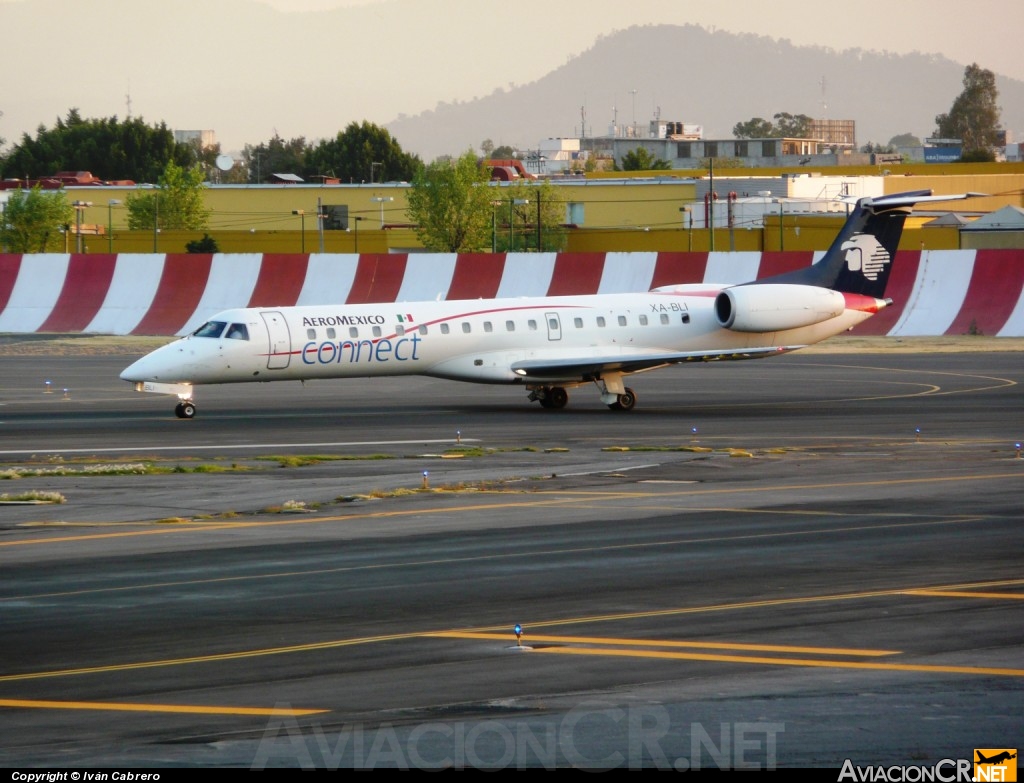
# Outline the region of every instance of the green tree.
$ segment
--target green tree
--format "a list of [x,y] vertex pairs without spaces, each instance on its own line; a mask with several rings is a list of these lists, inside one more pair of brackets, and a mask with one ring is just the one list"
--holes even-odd
[[53,129],[40,125],[34,138],[25,133],[12,149],[3,164],[3,176],[37,178],[63,171],[89,171],[101,179],[154,182],[169,162],[188,168],[196,162],[196,154],[189,145],[175,142],[173,132],[162,123],[150,127],[140,117],[121,122],[115,117],[99,119],[83,119],[77,109],[70,109],[66,118],[57,120]]
[[793,115],[786,112],[773,114],[778,137],[789,138],[807,138],[810,134],[810,126],[813,121],[812,118],[804,114]]
[[202,239],[189,241],[185,246],[186,253],[193,254],[212,254],[220,252],[218,244],[215,239],[205,232]]
[[922,142],[920,138],[911,133],[907,132],[892,137],[889,141],[889,146],[894,148],[901,147],[905,148],[910,147],[918,147],[922,146]]
[[370,182],[411,181],[422,166],[422,162],[418,156],[405,152],[387,130],[379,126],[364,121],[360,124],[352,122],[333,139],[321,141],[317,146],[307,152],[305,163],[305,175],[329,174],[339,178],[344,182]]
[[810,134],[810,125],[813,121],[811,117],[803,114],[794,115],[787,112],[780,112],[773,115],[774,122],[757,117],[745,122],[737,123],[733,128],[733,134],[735,138],[743,139],[766,138],[807,138]]
[[500,145],[492,149],[489,158],[492,160],[509,160],[518,158],[518,154],[514,148],[508,145]]
[[201,168],[197,165],[186,171],[173,163],[168,163],[155,191],[130,193],[125,200],[128,213],[128,226],[130,230],[163,229],[205,230],[208,226],[209,211],[205,206],[203,195],[204,179]]
[[998,93],[992,71],[980,68],[976,63],[966,67],[963,80],[964,89],[954,102],[949,112],[935,116],[937,128],[936,133],[937,138],[957,138],[962,140],[964,158],[994,159],[993,151],[1000,122],[1000,108],[997,104]]
[[743,139],[773,138],[777,136],[776,128],[771,122],[759,117],[755,117],[750,120],[738,123],[733,127],[733,134],[736,139]]
[[419,170],[412,180],[407,199],[409,216],[416,225],[416,235],[428,250],[442,252],[475,252],[491,248],[494,190],[489,181],[489,168],[481,164],[471,149],[455,161],[439,160]]
[[72,221],[73,209],[62,190],[43,191],[38,186],[28,190],[17,190],[12,193],[0,217],[0,247],[12,253],[31,253],[44,252],[56,244],[61,226],[67,228]]
[[539,241],[541,251],[558,251],[564,248],[566,233],[564,225],[566,218],[565,200],[558,188],[547,180],[529,180],[519,179],[500,189],[499,194],[492,194],[492,206],[496,211],[494,215],[495,236],[494,245],[498,251],[507,252],[530,250],[537,250]]
[[663,159],[657,158],[648,150],[644,147],[638,147],[623,155],[621,168],[625,171],[634,171],[667,170],[671,168],[671,164],[667,161]]
[[270,181],[272,175],[276,173],[304,174],[306,169],[306,157],[309,151],[304,137],[297,137],[287,141],[276,134],[267,142],[254,146],[248,144],[244,146],[242,155],[244,165],[248,172],[248,181],[252,184],[262,184]]

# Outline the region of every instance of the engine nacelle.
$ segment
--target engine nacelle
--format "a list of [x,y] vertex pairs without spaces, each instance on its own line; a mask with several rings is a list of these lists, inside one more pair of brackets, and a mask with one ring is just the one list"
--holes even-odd
[[753,284],[727,288],[719,293],[715,300],[715,315],[721,327],[741,332],[768,332],[781,331],[813,325],[841,315],[845,309],[845,298],[842,293],[825,288],[795,284]]

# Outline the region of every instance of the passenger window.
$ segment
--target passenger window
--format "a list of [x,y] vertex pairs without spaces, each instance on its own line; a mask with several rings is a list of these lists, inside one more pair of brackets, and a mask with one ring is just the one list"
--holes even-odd
[[627,320],[626,316],[620,315],[617,319],[618,325],[623,327],[627,325]]
[[405,327],[402,325],[397,325],[396,328],[396,336],[400,337],[405,335]]
[[375,325],[372,329],[372,335],[378,338],[382,336],[382,332],[381,327]]
[[550,330],[555,330],[556,332],[559,328],[559,322],[557,318],[550,318],[548,322],[548,326]]
[[579,317],[575,317],[577,318],[574,318],[574,326],[578,329],[583,328],[583,319]]
[[440,329],[441,333],[446,335],[450,333],[450,328],[448,323],[443,323],[440,325]]
[[515,325],[514,321],[510,320],[509,320],[507,321],[506,322],[506,330],[509,332],[514,332],[515,330]]
[[229,328],[226,334],[226,338],[231,339],[235,339],[248,341],[249,337],[247,326],[242,323],[233,323]]
[[306,329],[307,339],[312,340],[316,340],[316,330],[311,328]]
[[641,314],[639,317],[639,323],[644,326],[648,325],[648,319],[646,315]]
[[598,316],[596,319],[596,323],[598,327],[603,328],[604,328],[606,324],[605,319],[603,316]]
[[532,331],[536,331],[537,329],[537,323],[536,321],[531,319],[532,320],[528,320],[528,329]]
[[667,313],[663,313],[659,315],[661,324],[668,325],[670,321],[669,317]]
[[203,325],[193,333],[193,336],[200,337],[209,337],[216,338],[220,336],[227,322],[219,321],[209,321]]
[[489,333],[493,332],[493,326],[491,322],[485,320],[484,325],[484,332]]
[[327,338],[332,340],[336,338],[336,333],[335,328],[331,327],[327,329]]
[[359,332],[357,327],[349,327],[349,336],[354,339],[359,338]]
[[427,325],[423,324],[418,327],[418,330],[419,334],[423,335],[427,335],[428,331],[428,329]]
[[471,327],[470,323],[466,322],[462,322],[461,326],[463,334],[464,333],[470,333],[471,329]]

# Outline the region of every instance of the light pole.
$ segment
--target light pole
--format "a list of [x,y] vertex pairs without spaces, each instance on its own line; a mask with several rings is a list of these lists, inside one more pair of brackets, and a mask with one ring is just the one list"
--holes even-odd
[[76,253],[82,253],[83,248],[81,228],[82,226],[82,213],[86,207],[92,207],[92,202],[75,200],[72,205],[76,212]]
[[108,202],[108,224],[107,228],[108,238],[108,253],[112,254],[113,250],[112,223],[112,210],[113,206],[123,203],[117,199],[110,199]]
[[371,197],[371,201],[380,204],[380,227],[382,231],[384,227],[384,203],[394,201],[393,197],[387,196],[375,196]]
[[300,209],[298,210],[293,210],[292,213],[294,215],[300,216],[301,222],[301,248],[300,252],[305,254],[305,243],[304,239],[305,235],[304,221],[305,215],[305,210]]
[[496,211],[497,207],[501,206],[502,202],[497,200],[491,201],[492,209],[492,253],[496,253]]
[[[689,218],[688,243],[688,251],[692,251],[692,237],[693,217],[691,208],[687,206],[679,207],[680,214],[681,213]],[[682,228],[686,228],[685,224]]]
[[358,231],[359,223],[365,219],[360,216],[354,216],[353,221],[355,225],[354,234],[355,239],[354,244],[354,252],[358,255]]
[[154,192],[154,215],[153,238],[153,252],[157,254],[158,246],[159,222],[159,191]]

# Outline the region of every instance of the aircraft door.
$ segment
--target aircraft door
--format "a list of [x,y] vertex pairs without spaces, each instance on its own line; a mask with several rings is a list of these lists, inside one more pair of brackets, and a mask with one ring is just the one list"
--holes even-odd
[[561,327],[559,314],[554,312],[545,313],[545,319],[547,324],[548,338],[549,341],[559,341],[561,338]]
[[271,370],[288,368],[290,362],[291,350],[290,332],[286,321],[281,313],[276,311],[264,311],[260,313],[267,328],[269,340],[269,347],[267,368]]

